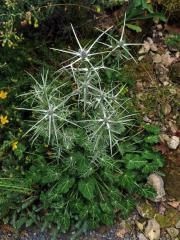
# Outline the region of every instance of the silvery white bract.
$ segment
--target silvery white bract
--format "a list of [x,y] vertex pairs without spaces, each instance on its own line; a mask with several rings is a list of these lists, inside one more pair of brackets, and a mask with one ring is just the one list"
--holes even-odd
[[[78,46],[78,50],[64,50],[53,48],[52,49],[62,53],[71,55],[72,57],[63,63],[62,67],[55,73],[61,73],[61,77],[68,72],[70,80],[74,87],[67,93],[63,95],[66,84],[61,84],[58,76],[51,81],[48,80],[48,71],[41,74],[41,83],[33,77],[35,84],[30,92],[24,95],[27,99],[31,101],[31,108],[18,108],[22,110],[32,111],[34,119],[31,128],[23,135],[26,135],[32,131],[34,132],[32,136],[33,142],[40,136],[47,136],[47,143],[52,145],[56,149],[59,157],[61,157],[63,151],[68,151],[73,145],[73,131],[71,136],[67,135],[68,129],[72,127],[77,128],[82,128],[86,133],[88,141],[94,145],[94,156],[96,156],[95,152],[97,152],[100,146],[101,150],[103,145],[110,150],[110,154],[113,155],[113,148],[122,140],[121,135],[128,126],[132,125],[133,115],[128,112],[126,108],[126,100],[121,98],[121,94],[125,87],[120,83],[113,83],[109,89],[103,81],[103,71],[120,71],[109,67],[105,65],[107,58],[113,58],[113,53],[122,49],[126,54],[120,51],[120,57],[136,61],[128,49],[129,46],[140,45],[136,43],[126,43],[124,39],[126,16],[125,16],[121,35],[119,41],[110,34],[112,27],[103,32],[92,42],[83,47],[72,24],[71,26],[76,42]],[[110,44],[100,40],[104,37],[110,40]],[[78,120],[72,116],[75,113],[78,113]],[[98,46],[99,51],[96,51]]]
[[34,119],[29,130],[23,135],[26,136],[29,132],[33,131],[35,133],[31,136],[34,142],[39,136],[44,134],[48,136],[48,144],[54,140],[58,143],[59,135],[61,135],[61,129],[66,123],[71,124],[75,126],[79,126],[76,123],[72,122],[69,118],[72,112],[69,109],[69,107],[66,102],[70,99],[71,95],[62,96],[60,89],[66,84],[63,84],[57,87],[53,87],[52,82],[48,84],[48,71],[43,73],[41,76],[42,83],[40,83],[33,77],[36,84],[33,85],[33,89],[28,94],[30,99],[32,97],[32,103],[31,108],[16,108],[20,110],[32,111]]

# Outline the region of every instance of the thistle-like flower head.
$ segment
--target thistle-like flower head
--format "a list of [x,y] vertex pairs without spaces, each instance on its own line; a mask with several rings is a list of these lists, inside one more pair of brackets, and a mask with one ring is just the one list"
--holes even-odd
[[106,32],[105,34],[111,39],[111,43],[109,44],[108,44],[101,42],[100,43],[104,45],[110,49],[111,50],[109,54],[106,56],[107,58],[113,53],[118,50],[121,50],[120,55],[121,58],[125,58],[126,60],[133,59],[135,63],[137,63],[136,59],[133,56],[128,49],[129,46],[137,46],[142,45],[144,44],[136,43],[126,43],[124,36],[125,32],[126,18],[126,12],[124,18],[122,30],[120,38],[121,39],[117,39],[115,38],[111,35]]
[[79,48],[77,51],[71,50],[60,50],[62,49],[50,48],[52,49],[59,52],[66,53],[72,55],[72,59],[71,57],[68,61],[71,63],[69,63],[57,71],[60,71],[67,68],[71,68],[72,71],[75,71],[76,69],[75,65],[79,67],[77,69],[85,70],[86,72],[86,69],[91,70],[97,72],[97,70],[96,68],[91,61],[94,56],[101,55],[101,56],[104,54],[110,52],[108,51],[92,52],[92,50],[95,45],[103,35],[109,31],[112,27],[108,28],[107,30],[103,32],[97,37],[93,43],[89,44],[84,47],[81,44],[78,38],[74,28],[72,24],[71,23],[71,27],[77,43]]
[[125,126],[131,124],[133,114],[124,114],[124,110],[119,113],[118,114],[116,110],[113,110],[106,105],[101,105],[101,107],[98,112],[96,112],[94,116],[89,115],[89,119],[79,121],[83,123],[84,127],[88,133],[90,138],[94,143],[94,150],[97,150],[100,145],[102,144],[109,145],[110,151],[112,155],[113,150],[113,146],[115,142],[120,139],[120,134],[125,130]]
[[58,145],[58,138],[59,130],[66,124],[71,124],[77,126],[77,125],[69,119],[71,112],[67,103],[72,94],[62,97],[60,93],[60,87],[64,86],[62,84],[57,88],[53,87],[51,89],[47,82],[48,74],[44,75],[41,75],[42,81],[44,84],[45,82],[44,76],[46,76],[46,85],[41,86],[35,78],[35,85],[33,88],[34,90],[30,92],[33,103],[31,108],[16,108],[20,110],[30,111],[32,112],[35,120],[30,128],[24,135],[25,137],[29,132],[33,131],[34,133],[32,137],[33,141],[40,135],[45,136],[47,135],[48,139],[48,144],[55,140]]

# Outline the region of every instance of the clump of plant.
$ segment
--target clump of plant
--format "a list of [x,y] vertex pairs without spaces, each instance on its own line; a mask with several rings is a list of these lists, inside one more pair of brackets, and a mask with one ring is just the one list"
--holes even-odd
[[23,27],[28,26],[33,26],[34,28],[38,28],[39,24],[39,22],[45,19],[49,16],[49,14],[53,12],[54,8],[55,7],[51,5],[57,4],[57,0],[53,0],[51,4],[50,2],[46,0],[41,0],[37,2],[36,0],[28,0],[30,1],[23,0],[20,2],[16,0],[2,0],[0,3],[0,20],[1,18],[0,27],[0,43],[3,47],[8,46],[6,47],[12,48],[16,47],[19,42],[23,40],[23,35],[20,29]]
[[172,35],[174,34],[166,36],[165,41],[165,42],[170,48],[174,48],[178,50],[180,50],[180,34],[178,34]]
[[[28,147],[17,147],[14,152],[19,162],[23,163],[21,168],[15,166],[18,164],[11,156],[9,162],[13,162],[13,170],[3,161],[0,185],[1,189],[0,215],[4,222],[10,223],[17,228],[26,225],[27,227],[40,222],[43,229],[56,227],[53,231],[54,238],[59,232],[67,232],[71,226],[78,230],[82,231],[99,226],[101,224],[111,225],[115,220],[117,213],[126,218],[135,205],[134,193],[146,198],[152,198],[155,194],[153,190],[145,184],[148,175],[163,166],[163,160],[157,152],[152,151],[152,146],[159,141],[159,129],[151,125],[144,127],[145,131],[141,134],[142,127],[137,126],[136,113],[130,100],[126,94],[126,87],[121,82],[119,71],[123,60],[132,59],[136,62],[130,51],[129,46],[140,44],[127,43],[124,35],[126,22],[124,19],[122,34],[118,40],[110,34],[111,28],[101,32],[96,39],[85,46],[82,45],[73,26],[72,30],[78,46],[78,50],[69,49],[64,50],[53,48],[54,51],[70,55],[70,58],[63,62],[61,66],[54,75],[44,70],[39,79],[33,76],[34,84],[29,92],[22,94],[23,100],[23,106],[18,109],[29,115],[29,128],[24,134],[33,145]],[[6,151],[9,145],[7,144],[2,151]],[[111,62],[119,62],[112,67]]]

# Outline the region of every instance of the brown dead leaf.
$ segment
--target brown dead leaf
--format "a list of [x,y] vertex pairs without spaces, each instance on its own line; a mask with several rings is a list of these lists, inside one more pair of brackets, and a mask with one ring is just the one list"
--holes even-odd
[[123,220],[120,224],[119,227],[116,232],[116,236],[119,238],[123,238],[124,236],[128,231],[126,224],[126,221]]
[[167,154],[169,151],[169,149],[165,143],[161,142],[161,143],[155,146],[154,149],[160,152],[162,152],[160,153],[164,155]]
[[178,208],[180,204],[180,202],[178,201],[171,201],[173,202],[168,202],[168,206],[169,205],[174,208]]
[[10,233],[14,233],[15,231],[16,230],[9,225],[7,224],[3,224],[5,225],[0,225],[0,231],[4,232],[2,233],[8,233],[6,234]]

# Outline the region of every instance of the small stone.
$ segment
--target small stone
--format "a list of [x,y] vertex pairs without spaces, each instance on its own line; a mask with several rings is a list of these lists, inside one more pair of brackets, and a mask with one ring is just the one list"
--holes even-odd
[[119,238],[123,238],[126,232],[126,230],[124,229],[118,229],[116,232],[116,236]]
[[163,143],[169,141],[170,137],[166,134],[160,134],[160,139]]
[[165,238],[166,236],[165,240],[170,240],[171,239],[168,233],[167,235],[166,233]]
[[146,228],[145,229],[145,236],[150,240],[159,240],[160,236],[160,226],[158,222],[154,219],[152,219],[148,221],[148,224]]
[[180,229],[180,219],[176,224],[176,228]]
[[171,105],[168,103],[166,103],[162,108],[164,114],[166,115],[170,114],[171,110]]
[[158,30],[160,30],[164,27],[160,24],[156,24],[158,25],[156,26]]
[[151,51],[156,52],[158,49],[156,45],[154,44],[153,44],[150,46],[151,50]]
[[144,218],[150,219],[154,217],[156,213],[156,212],[155,208],[151,205],[146,203],[139,203],[136,208],[140,216]]
[[164,81],[163,84],[165,86],[169,85],[169,82],[168,81]]
[[[178,130],[178,129],[175,123],[171,121],[169,121],[168,124],[170,128],[172,133],[175,134]],[[175,116],[174,115],[174,117],[175,117]]]
[[144,44],[144,53],[148,53],[149,52],[151,47],[150,43],[146,42]]
[[116,232],[116,236],[119,238],[123,238],[124,236],[128,231],[126,224],[126,221],[123,220],[120,225]]
[[161,60],[164,65],[167,66],[171,65],[174,59],[175,58],[173,58],[168,54],[170,53],[166,53],[162,55],[161,56]]
[[146,116],[144,116],[143,119],[145,122],[150,123],[152,122],[152,120]]
[[148,53],[149,52],[151,47],[149,42],[145,41],[141,49],[139,50],[139,54]]
[[175,57],[179,59],[180,55],[180,52],[176,52]]
[[165,195],[164,184],[162,177],[154,173],[152,174],[150,174],[148,178],[148,181],[147,181],[149,185],[151,185],[155,190],[157,194],[155,198],[150,200],[153,200],[151,201],[158,202],[166,200],[164,198]]
[[138,236],[138,240],[147,240],[147,239],[144,235],[143,233],[139,233]]
[[179,142],[179,137],[175,136],[172,136],[168,142],[167,143],[169,148],[173,150],[177,149],[178,145],[179,147],[180,140]]
[[170,235],[172,239],[176,238],[179,234],[179,230],[173,227],[169,227],[171,228],[167,228],[167,231],[169,235]]
[[156,63],[161,63],[162,59],[161,61],[161,55],[159,54],[157,54],[153,56],[153,62]]
[[152,38],[148,37],[147,38],[148,42],[151,44],[153,44],[153,42]]

